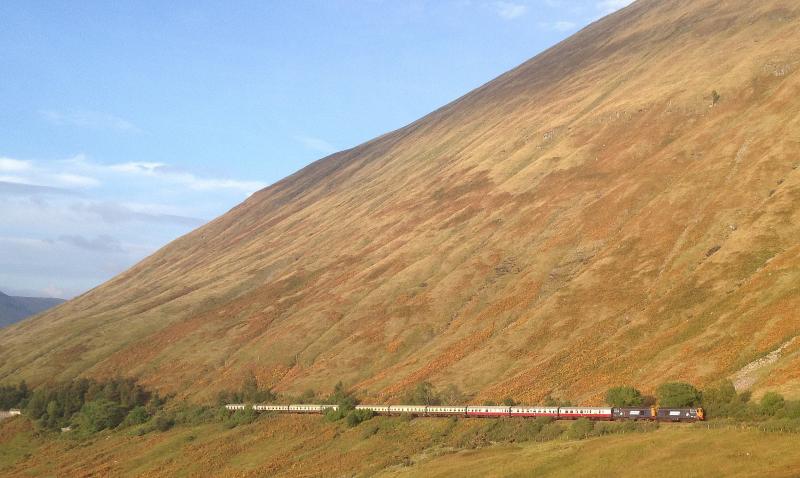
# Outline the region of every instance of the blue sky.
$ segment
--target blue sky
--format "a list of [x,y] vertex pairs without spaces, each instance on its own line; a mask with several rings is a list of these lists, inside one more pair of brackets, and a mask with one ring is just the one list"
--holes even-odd
[[419,0],[183,2],[179,1],[62,2],[25,0],[0,2],[0,64],[3,70],[0,96],[0,290],[11,293],[72,297],[111,278],[177,237],[230,209],[255,191],[334,151],[348,148],[409,123],[521,63],[603,15],[625,6],[631,0]]

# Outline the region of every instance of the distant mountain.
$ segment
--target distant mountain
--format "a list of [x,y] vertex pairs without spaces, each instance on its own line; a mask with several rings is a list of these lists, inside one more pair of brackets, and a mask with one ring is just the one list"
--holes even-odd
[[20,297],[10,296],[0,292],[0,327],[6,326],[24,319],[25,318],[39,313],[51,308],[64,302],[64,299],[50,298],[26,297]]

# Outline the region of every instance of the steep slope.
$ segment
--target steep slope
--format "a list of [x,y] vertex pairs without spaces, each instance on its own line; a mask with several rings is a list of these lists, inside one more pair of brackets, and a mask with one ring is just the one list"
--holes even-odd
[[30,316],[37,314],[64,302],[64,300],[60,299],[29,297],[13,297],[0,292],[0,328],[12,324]]
[[[800,75],[800,8],[795,1],[640,0],[456,101],[399,130],[321,160],[253,196],[222,217],[176,241],[117,278],[47,314],[0,331],[0,378],[35,381],[79,375],[135,374],[153,386],[200,397],[239,383],[244,372],[252,369],[263,383],[281,390],[325,389],[340,380],[389,399],[424,379],[439,385],[453,383],[482,397],[512,396],[532,402],[549,393],[594,400],[608,384],[631,383],[647,389],[667,379],[686,379],[701,384],[734,374],[742,366],[784,345],[800,332]],[[754,386],[800,395],[800,341],[794,341],[752,379]]]

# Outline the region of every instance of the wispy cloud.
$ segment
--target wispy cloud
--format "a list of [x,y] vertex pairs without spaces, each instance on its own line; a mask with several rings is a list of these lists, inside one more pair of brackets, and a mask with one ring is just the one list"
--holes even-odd
[[325,154],[331,154],[337,152],[339,149],[324,139],[303,135],[299,135],[294,137],[295,140],[299,142],[308,149]]
[[4,173],[9,172],[15,173],[16,172],[22,172],[27,171],[31,169],[31,161],[20,160],[6,157],[0,157],[0,172]]
[[81,235],[62,235],[57,239],[66,244],[79,248],[95,252],[116,253],[123,252],[123,248],[121,242],[112,236],[103,234],[92,238],[88,238]]
[[527,5],[518,3],[503,1],[498,1],[493,4],[498,15],[502,18],[508,20],[513,20],[526,14],[528,10]]
[[602,0],[597,3],[597,9],[603,14],[609,14],[633,3],[633,0]]
[[172,168],[166,164],[153,162],[130,162],[103,166],[95,164],[95,168],[104,168],[115,172],[149,177],[185,186],[191,189],[201,191],[228,189],[239,191],[248,195],[267,186],[264,182],[256,181],[199,177],[192,173]]
[[[76,193],[67,189],[29,184],[25,183],[23,178],[17,178],[0,176],[0,195],[26,196],[51,195],[76,195]],[[19,179],[15,181],[8,181],[8,179]]]
[[39,112],[45,120],[57,125],[67,125],[82,128],[102,130],[111,130],[130,133],[138,133],[142,130],[129,120],[107,113],[95,111],[85,111],[63,112],[55,110],[43,110]]
[[539,23],[540,27],[550,30],[564,32],[573,30],[577,27],[576,23],[569,21],[565,21],[557,21],[550,23]]
[[126,205],[111,201],[85,201],[74,203],[71,207],[74,212],[91,215],[101,220],[106,223],[115,224],[129,222],[139,222],[161,224],[171,224],[192,227],[198,227],[206,222],[204,219],[168,213],[141,211]]

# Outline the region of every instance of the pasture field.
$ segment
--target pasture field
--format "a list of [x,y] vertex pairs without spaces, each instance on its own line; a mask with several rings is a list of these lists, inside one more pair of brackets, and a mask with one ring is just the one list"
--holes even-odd
[[101,433],[85,439],[62,435],[39,435],[27,420],[18,417],[0,423],[0,476],[13,477],[82,476],[169,477],[214,476],[248,477],[269,476],[301,477],[332,476],[436,477],[453,476],[552,476],[557,477],[622,476],[674,477],[689,476],[763,476],[792,477],[800,471],[800,450],[796,433],[762,432],[751,428],[667,424],[645,430],[574,440],[564,434],[542,443],[537,436],[525,435],[523,421],[496,420],[405,419],[398,417],[377,417],[351,429],[340,423],[328,423],[318,416],[275,416],[262,416],[252,424],[229,428],[220,422],[139,435],[130,430]]

